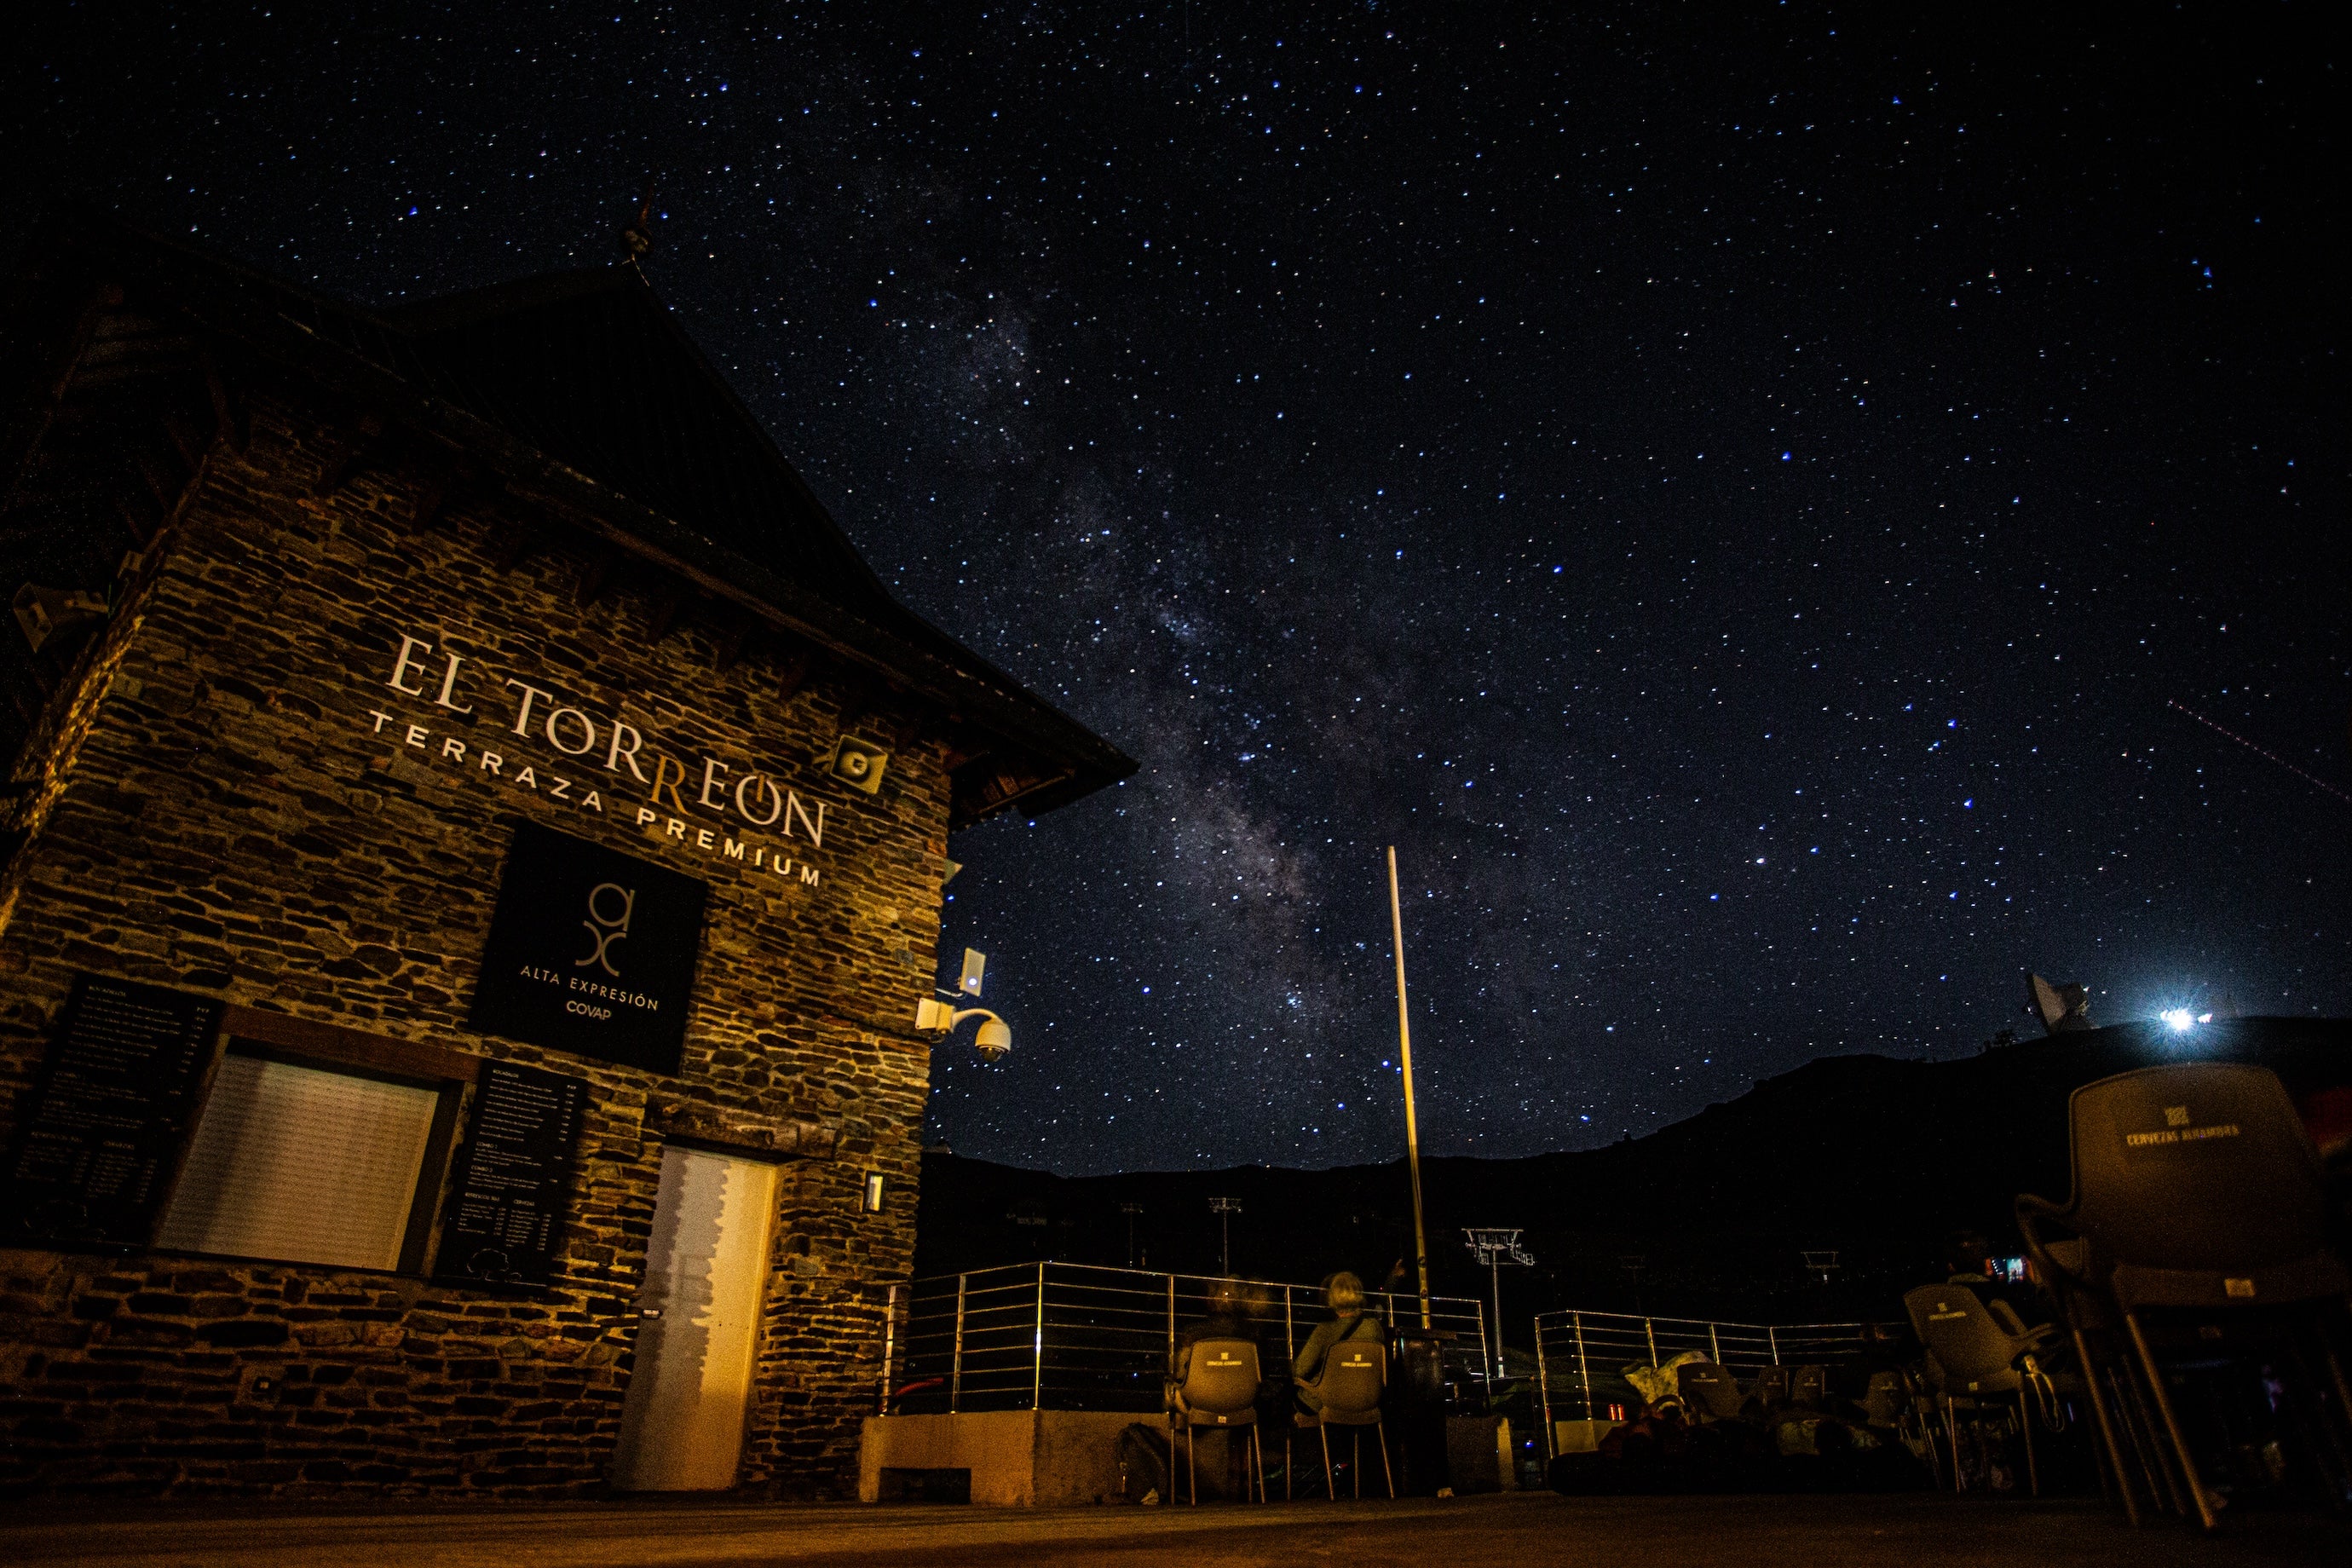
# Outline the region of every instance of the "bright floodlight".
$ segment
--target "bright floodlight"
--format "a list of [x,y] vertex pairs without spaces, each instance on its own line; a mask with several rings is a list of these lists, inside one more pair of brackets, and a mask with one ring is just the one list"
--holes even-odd
[[2190,1028],[2196,1020],[2187,1008],[2174,1008],[2163,1011],[2159,1017],[2176,1032],[2184,1032]]

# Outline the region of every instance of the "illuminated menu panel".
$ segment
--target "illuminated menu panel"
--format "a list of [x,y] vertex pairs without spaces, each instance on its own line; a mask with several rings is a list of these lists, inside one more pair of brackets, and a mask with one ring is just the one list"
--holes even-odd
[[435,1090],[233,1054],[221,1062],[155,1245],[175,1249],[383,1270],[396,1269],[438,1099]]

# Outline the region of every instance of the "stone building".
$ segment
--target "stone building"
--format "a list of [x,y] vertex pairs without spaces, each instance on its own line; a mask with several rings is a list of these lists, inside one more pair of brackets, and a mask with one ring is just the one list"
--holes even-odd
[[331,301],[89,213],[66,213],[33,238],[5,315],[0,554],[16,615],[0,663],[0,743],[15,760],[0,805],[0,1488],[16,1494],[81,1491],[576,1496],[612,1487],[844,1496],[881,1374],[890,1300],[910,1268],[933,989],[949,834],[997,813],[1062,806],[1133,770],[1125,756],[894,602],[631,263],[540,278],[381,314]]

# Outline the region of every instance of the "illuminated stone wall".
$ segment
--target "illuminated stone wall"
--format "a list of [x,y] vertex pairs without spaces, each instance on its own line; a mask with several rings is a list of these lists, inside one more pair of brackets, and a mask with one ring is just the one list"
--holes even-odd
[[[649,1097],[673,1102],[672,1120],[792,1127],[801,1153],[785,1164],[743,1484],[767,1496],[849,1495],[858,1418],[875,1408],[887,1288],[909,1272],[928,1050],[910,1021],[934,974],[950,789],[933,717],[823,657],[704,616],[595,536],[593,523],[508,495],[456,490],[436,510],[423,466],[383,450],[321,498],[310,493],[344,437],[300,403],[257,395],[247,449],[215,446],[114,615],[36,730],[7,804],[19,845],[0,880],[0,1131],[11,1131],[77,971],[131,978],[383,1037],[539,1065],[593,1084],[558,1289],[539,1299],[289,1264],[0,1251],[0,1487],[17,1493],[82,1490],[581,1495],[600,1489],[618,1424],[662,1145],[646,1125]],[[465,1020],[512,823],[534,821],[703,877],[712,889],[683,1068],[671,1079],[471,1033]],[[876,795],[829,780],[821,766],[848,705],[898,746]],[[858,1212],[866,1172],[888,1176],[885,1212]],[[784,790],[799,809],[755,826]]]

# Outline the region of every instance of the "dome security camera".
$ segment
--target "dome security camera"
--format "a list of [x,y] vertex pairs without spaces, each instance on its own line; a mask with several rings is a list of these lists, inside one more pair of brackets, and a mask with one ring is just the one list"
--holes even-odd
[[1008,1025],[992,1012],[978,1008],[957,1010],[950,1003],[925,998],[918,1002],[916,1027],[921,1030],[951,1031],[964,1020],[976,1017],[981,1020],[974,1044],[982,1059],[992,1064],[1002,1060],[1012,1049],[1012,1034]]
[[1009,1027],[999,1019],[990,1016],[982,1021],[977,1034],[975,1047],[983,1059],[992,1064],[1002,1060],[1012,1049],[1012,1036]]

